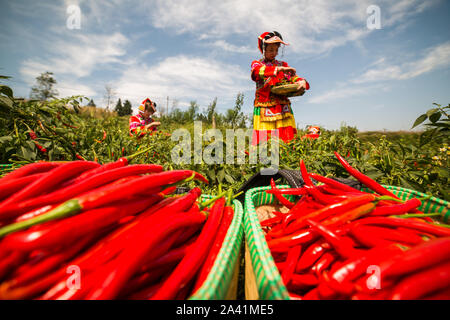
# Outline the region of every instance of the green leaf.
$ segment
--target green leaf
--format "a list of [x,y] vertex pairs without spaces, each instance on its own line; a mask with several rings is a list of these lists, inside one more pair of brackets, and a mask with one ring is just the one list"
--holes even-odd
[[422,114],[424,115],[419,116],[414,123],[412,127],[413,128],[421,124],[422,123],[427,119],[427,115],[426,114]]
[[440,177],[447,178],[447,179],[450,178],[450,174],[448,169],[440,168],[436,168],[436,170],[438,173]]
[[218,182],[221,183],[222,183],[225,177],[225,173],[224,169],[222,169],[218,172],[217,176]]
[[426,112],[426,115],[429,117],[433,114],[440,111],[439,110],[438,108],[434,108],[429,110]]
[[0,137],[0,143],[2,143],[2,144],[6,142],[9,142],[13,140],[13,137],[11,136],[4,136]]
[[231,175],[227,174],[225,175],[225,179],[228,183],[233,184],[235,181]]
[[0,106],[5,106],[9,108],[12,108],[13,106],[13,100],[11,98],[3,96],[0,96]]
[[5,85],[0,85],[0,93],[2,93],[11,98],[13,98],[13,92],[11,88]]
[[434,124],[435,123],[441,118],[441,112],[439,111],[434,113],[430,116],[429,117],[430,121]]

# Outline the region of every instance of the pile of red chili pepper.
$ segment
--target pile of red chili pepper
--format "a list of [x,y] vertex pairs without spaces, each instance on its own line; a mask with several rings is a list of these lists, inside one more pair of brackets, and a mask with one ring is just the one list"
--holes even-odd
[[[286,213],[274,212],[274,216],[261,222],[271,252],[291,299],[313,300],[318,299],[351,299],[358,300],[381,299],[450,299],[450,228],[429,218],[440,213],[424,214],[418,210],[422,200],[415,198],[403,201],[379,184],[352,167],[339,154],[334,153],[347,172],[375,193],[366,193],[332,179],[308,172],[303,161],[300,162],[300,169],[305,185],[300,188],[279,189],[272,178],[271,188],[267,192],[274,195],[279,202],[290,209]],[[295,195],[297,200],[293,202],[287,199],[284,195]],[[322,183],[314,184],[312,179]]]
[[173,195],[177,185],[193,179],[208,182],[201,174],[188,170],[163,171],[162,166],[151,164],[128,165],[129,157],[103,165],[89,161],[57,162],[38,162],[21,167],[0,179],[0,299],[186,299],[202,285],[209,273],[218,254],[234,214],[231,204],[231,191],[226,199],[222,194],[208,201],[200,202],[201,190],[197,186],[184,195]]

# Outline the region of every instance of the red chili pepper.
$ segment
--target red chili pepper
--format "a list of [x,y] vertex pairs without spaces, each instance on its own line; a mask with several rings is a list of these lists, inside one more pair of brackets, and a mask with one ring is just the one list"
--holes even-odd
[[273,194],[278,193],[284,195],[304,195],[307,193],[305,188],[283,188],[281,189],[277,188],[276,190],[272,189],[266,190],[265,192],[269,194]]
[[317,237],[314,233],[310,231],[305,229],[283,237],[272,239],[268,241],[268,245],[269,249],[273,252],[288,251],[290,247],[300,244],[306,243],[313,240]]
[[[15,288],[11,288],[11,286],[6,283],[0,286],[0,299],[5,300],[16,300],[31,299],[37,296],[37,295],[51,287],[54,283],[67,276],[66,270],[64,269],[59,270],[59,271],[52,273],[33,282],[28,285],[20,287]],[[66,282],[64,279],[64,284],[66,288]]]
[[448,228],[430,224],[426,223],[426,222],[408,219],[397,218],[391,217],[384,217],[381,216],[377,217],[367,217],[358,221],[357,224],[372,225],[390,226],[397,227],[403,227],[421,231],[437,236],[450,236],[450,229]]
[[334,248],[337,253],[343,257],[346,258],[352,257],[358,255],[363,250],[355,249],[348,240],[348,238],[340,237],[327,228],[321,224],[311,220],[307,218],[306,223],[310,225],[313,231],[318,232],[321,236],[325,238],[330,245]]
[[2,202],[0,205],[1,208],[5,208],[9,204],[28,199],[34,196],[40,195],[48,190],[52,187],[57,185],[63,181],[67,180],[77,175],[86,170],[99,166],[99,164],[92,162],[84,161],[82,162],[76,161],[73,162],[65,163],[36,180],[31,184],[27,187]]
[[412,198],[404,203],[395,205],[384,206],[380,206],[376,208],[373,212],[370,213],[370,216],[382,216],[399,214],[403,214],[411,211],[415,209],[421,205],[422,204],[420,200],[416,198]]
[[326,195],[322,193],[314,186],[313,187],[306,185],[305,187],[306,191],[310,194],[313,199],[320,203],[324,205],[328,205],[339,202],[346,199],[346,197],[340,196],[334,196]]
[[41,207],[45,205],[53,204],[63,202],[83,193],[101,186],[118,180],[125,177],[134,175],[158,172],[162,171],[164,167],[157,165],[135,165],[131,166],[125,167],[110,170],[106,172],[102,172],[91,176],[78,183],[74,184],[73,183],[69,186],[41,196],[30,199],[4,209],[3,214],[7,212],[14,212],[18,214],[29,211],[33,209]]
[[48,172],[53,169],[57,167],[62,165],[61,163],[53,162],[35,162],[37,163],[32,163],[21,167],[9,173],[0,179],[0,184],[10,180],[19,178],[38,173]]
[[446,237],[442,238],[438,238],[424,242],[398,255],[380,262],[380,268],[383,277],[399,276],[435,265],[442,263],[450,258],[450,237]]
[[427,295],[422,298],[424,300],[450,300],[450,289],[448,288],[441,290],[431,294]]
[[37,135],[36,134],[32,129],[29,133],[31,139],[33,140],[37,139]]
[[407,277],[397,284],[392,292],[391,299],[396,300],[413,300],[418,299],[431,293],[437,291],[450,287],[450,261],[447,262],[436,265],[430,268]]
[[346,192],[357,193],[362,193],[362,192],[354,188],[337,181],[333,179],[324,177],[320,175],[313,173],[308,173],[309,176],[314,179],[318,181],[326,184],[333,188]]
[[404,249],[396,244],[391,244],[387,246],[382,246],[377,247],[367,250],[359,255],[345,261],[342,265],[338,266],[330,271],[330,278],[340,284],[347,282],[348,283],[356,279],[367,272],[367,267],[371,265],[378,265],[387,258],[392,257],[404,251]]
[[164,283],[162,287],[158,291],[152,298],[156,300],[167,299],[173,299],[177,291],[187,285],[204,260],[207,253],[212,244],[212,241],[221,221],[225,204],[225,198],[221,198],[215,202],[207,221],[199,236],[190,252],[186,255],[174,271]]
[[295,207],[294,206],[295,204],[288,200],[282,195],[278,192],[277,193],[277,188],[274,179],[272,178],[270,183],[275,196],[279,202],[289,208]]
[[104,141],[105,140],[107,136],[107,132],[104,130],[103,129],[103,134],[102,141]]
[[303,254],[300,259],[298,259],[295,269],[295,272],[299,273],[301,271],[311,267],[324,253],[329,247],[325,241],[321,240],[319,240],[313,244],[308,247]]
[[[193,225],[198,225],[204,222],[205,216],[201,214],[173,214],[170,219],[165,220],[161,220],[150,239],[146,234],[146,242],[139,241],[142,236],[139,232],[135,237],[136,243],[140,243],[140,246],[135,246],[123,251],[117,260],[114,264],[112,269],[109,274],[105,274],[99,283],[102,284],[98,287],[94,287],[85,299],[110,299],[115,297],[120,291],[128,280],[139,267],[142,260],[151,250],[157,246],[159,242],[174,231]],[[144,229],[144,234],[148,231]],[[163,286],[158,292],[165,286]]]
[[63,251],[55,254],[50,255],[45,259],[27,269],[26,272],[23,272],[9,281],[9,285],[14,286],[22,286],[26,285],[44,275],[47,274],[57,267],[61,265],[66,261],[71,259],[90,243],[96,237],[90,236],[84,239],[80,239],[78,243],[74,243],[72,247],[70,247]]
[[85,161],[85,157],[84,159],[81,155],[77,154],[76,153],[76,158],[80,160]]
[[356,228],[351,229],[362,229],[368,236],[393,242],[396,242],[407,245],[416,245],[422,243],[424,240],[418,235],[414,233],[405,231],[403,232],[396,230],[388,228],[373,226],[361,226],[361,225]]
[[323,225],[330,226],[335,226],[349,222],[357,219],[367,214],[368,214],[374,210],[376,206],[374,203],[370,202],[360,206],[343,213],[335,215],[334,216],[329,218],[322,222]]
[[311,274],[293,274],[292,277],[292,284],[296,284],[299,285],[301,284],[307,286],[313,286],[318,284],[318,279],[315,275]]
[[55,205],[45,205],[21,215],[14,219],[14,222],[19,222],[27,220],[35,217],[45,213],[55,208],[58,204],[53,204]]
[[321,220],[334,214],[338,214],[346,211],[350,209],[375,200],[376,199],[375,195],[371,194],[363,194],[363,195],[350,198],[338,203],[331,204],[316,211],[310,213],[301,217],[286,227],[285,232],[287,234],[294,232],[299,229],[304,227],[306,219],[310,219]]
[[332,265],[332,263],[336,260],[337,256],[334,253],[330,252],[325,252],[319,259],[311,269],[317,276],[320,276],[322,272]]
[[[25,261],[27,255],[21,252],[10,252],[10,253],[7,257],[2,259],[0,262],[0,281],[18,266]],[[0,298],[1,300],[1,296],[0,294]]]
[[33,142],[39,150],[43,153],[47,153],[47,149],[40,145],[37,141],[33,140]]
[[6,247],[16,250],[31,250],[41,248],[50,248],[54,246],[68,243],[72,243],[81,237],[89,235],[98,232],[111,225],[118,222],[123,217],[137,214],[147,208],[159,199],[156,195],[147,199],[125,204],[99,208],[87,211],[79,215],[62,220],[45,228],[41,228],[37,231],[33,230],[14,233],[5,238],[3,242]]
[[14,179],[9,179],[6,181],[2,183],[0,183],[0,199],[3,199],[17,192],[25,187],[30,184],[37,179],[42,177],[45,173],[37,173],[35,174],[34,174]]
[[281,272],[281,277],[284,284],[287,286],[291,280],[292,277],[296,269],[296,265],[298,260],[300,257],[301,251],[302,249],[300,245],[296,245],[289,249],[286,261],[286,264],[282,273]]
[[374,237],[373,234],[367,233],[363,225],[359,227],[351,229],[351,234],[356,240],[358,242],[364,246],[371,248],[381,246],[386,246],[393,242],[391,241],[377,237]]
[[128,165],[131,160],[145,152],[151,148],[150,146],[149,148],[139,151],[134,154],[127,157],[123,157],[119,159],[116,161],[104,164],[101,166],[97,168],[87,171],[86,172],[82,174],[72,182],[70,183],[77,183],[83,180],[89,176],[96,174],[113,169],[123,167]]
[[[0,228],[0,238],[9,233],[25,229],[33,225],[47,221],[61,218],[76,214],[83,210],[93,209],[138,194],[142,194],[142,190],[145,190],[147,194],[158,193],[162,186],[179,182],[193,176],[202,181],[207,181],[204,177],[197,173],[189,170],[175,170],[165,172],[157,173],[117,185],[113,183],[86,193],[65,202],[51,211],[31,219],[21,222],[8,225],[4,227]],[[85,164],[90,162],[81,162]]]
[[223,242],[233,219],[234,215],[234,211],[231,206],[227,206],[224,208],[223,217],[220,226],[210,251],[203,265],[198,273],[198,276],[195,284],[193,288],[194,293],[203,283],[206,279],[212,268],[221,248],[222,248]]
[[387,195],[397,199],[399,199],[398,197],[386,189],[378,183],[372,179],[350,166],[348,162],[341,156],[336,152],[334,152],[335,155],[344,168],[348,173],[354,177],[359,181],[365,185],[370,189],[381,195]]
[[314,187],[314,185],[308,174],[306,167],[303,160],[300,160],[300,168],[301,174],[306,186]]

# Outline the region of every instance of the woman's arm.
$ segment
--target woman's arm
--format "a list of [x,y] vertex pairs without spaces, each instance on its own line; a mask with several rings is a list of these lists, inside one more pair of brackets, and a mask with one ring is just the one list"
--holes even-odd
[[251,74],[252,80],[257,81],[263,81],[267,80],[267,78],[271,77],[276,76],[277,72],[279,71],[276,69],[281,67],[273,66],[267,66],[262,63],[256,60],[252,62],[251,69]]

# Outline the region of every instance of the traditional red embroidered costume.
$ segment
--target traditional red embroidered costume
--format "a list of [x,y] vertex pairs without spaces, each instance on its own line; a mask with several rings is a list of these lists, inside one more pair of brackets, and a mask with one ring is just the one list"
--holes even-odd
[[140,137],[150,132],[150,133],[157,130],[157,128],[155,127],[151,127],[145,130],[145,126],[153,122],[153,119],[150,117],[146,119],[144,119],[143,113],[145,109],[145,104],[147,101],[153,104],[153,102],[148,98],[141,103],[142,104],[138,107],[139,112],[136,116],[131,116],[129,120],[129,127],[130,135],[136,135]]
[[[264,58],[258,60],[254,60],[251,65],[251,79],[256,82],[256,90],[254,103],[253,126],[253,133],[252,144],[255,145],[265,140],[265,137],[270,137],[271,130],[274,130],[277,136],[285,142],[292,140],[297,132],[296,128],[296,124],[292,110],[290,100],[285,96],[273,94],[271,91],[271,87],[282,84],[291,83],[296,83],[300,81],[305,80],[306,84],[306,91],[309,87],[308,81],[296,75],[292,76],[290,74],[279,71],[277,67],[289,67],[286,62],[275,60],[269,61]],[[265,32],[259,38],[259,49],[264,56],[265,43],[279,43],[286,44],[282,39],[280,34],[276,32]]]

